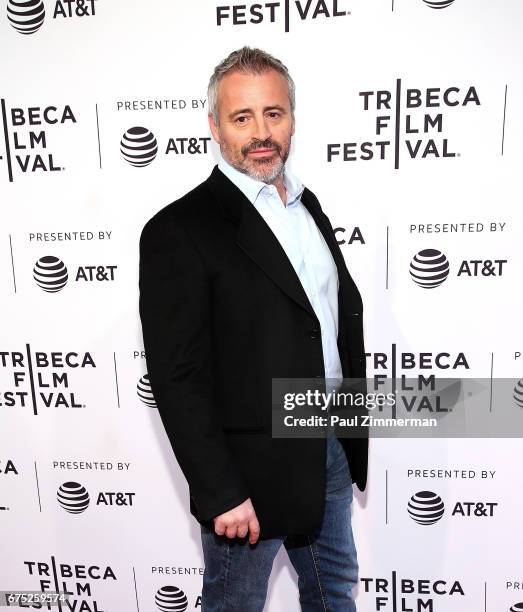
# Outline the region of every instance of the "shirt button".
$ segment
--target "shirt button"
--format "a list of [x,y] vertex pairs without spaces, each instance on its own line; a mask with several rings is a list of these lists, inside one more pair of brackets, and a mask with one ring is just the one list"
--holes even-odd
[[317,340],[321,338],[321,333],[319,329],[311,329],[309,333],[309,338],[313,340]]

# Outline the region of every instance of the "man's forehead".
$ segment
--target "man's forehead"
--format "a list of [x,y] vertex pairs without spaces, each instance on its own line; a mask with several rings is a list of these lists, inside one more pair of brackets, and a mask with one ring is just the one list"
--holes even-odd
[[283,75],[275,70],[271,69],[260,73],[255,73],[236,70],[226,74],[219,82],[218,90],[219,94],[225,97],[237,97],[248,94],[256,90],[258,92],[266,88],[275,94],[288,93],[288,86],[286,80]]

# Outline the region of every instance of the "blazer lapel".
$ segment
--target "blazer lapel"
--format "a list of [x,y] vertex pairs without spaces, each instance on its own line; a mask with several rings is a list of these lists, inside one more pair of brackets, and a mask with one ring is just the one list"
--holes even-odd
[[236,241],[238,245],[263,271],[280,289],[316,319],[316,315],[299,279],[283,248],[261,215],[238,188],[215,166],[207,182],[208,186],[220,205],[223,214],[237,225]]
[[[206,183],[220,207],[222,214],[237,226],[236,241],[239,247],[277,284],[279,288],[317,320],[316,315],[299,279],[284,250],[263,218],[239,189],[215,166]],[[305,187],[301,200],[313,218],[324,238],[333,256],[337,269],[339,282],[338,303],[338,346],[344,376],[349,376],[346,313],[359,313],[361,309],[361,297],[347,269],[343,255],[336,241],[335,236],[313,193]]]

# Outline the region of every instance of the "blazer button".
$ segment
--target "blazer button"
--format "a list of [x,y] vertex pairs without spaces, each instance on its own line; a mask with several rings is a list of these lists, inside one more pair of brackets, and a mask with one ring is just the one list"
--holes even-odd
[[312,329],[314,330],[310,330],[309,334],[309,338],[313,340],[317,340],[321,338],[321,334],[320,330],[316,329]]

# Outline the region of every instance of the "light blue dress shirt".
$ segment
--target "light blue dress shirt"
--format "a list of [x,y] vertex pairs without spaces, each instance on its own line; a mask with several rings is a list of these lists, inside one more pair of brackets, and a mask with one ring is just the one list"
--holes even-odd
[[338,329],[338,295],[339,283],[336,265],[329,248],[310,213],[300,200],[305,186],[285,167],[284,174],[284,185],[286,189],[286,206],[282,201],[275,186],[255,179],[235,169],[222,158],[217,166],[243,193],[261,215],[279,241],[291,263],[300,281],[320,323],[325,376],[328,380],[328,387],[337,387],[343,376],[337,343]]

